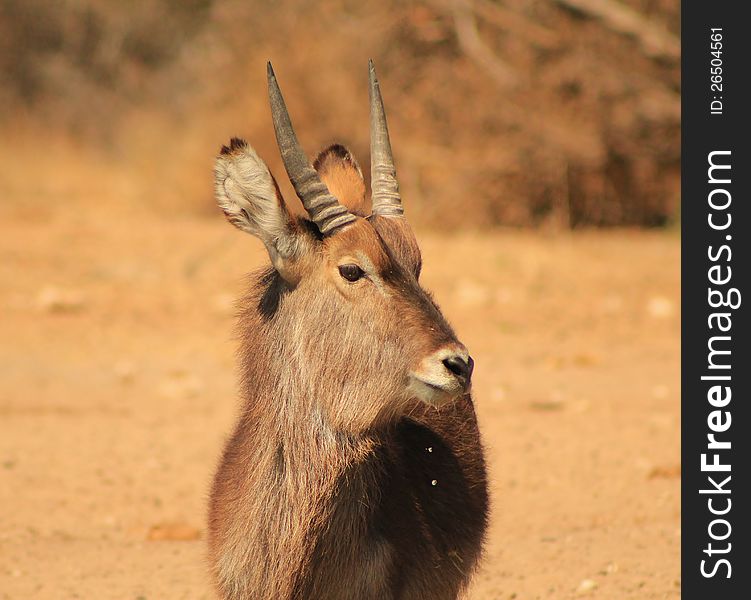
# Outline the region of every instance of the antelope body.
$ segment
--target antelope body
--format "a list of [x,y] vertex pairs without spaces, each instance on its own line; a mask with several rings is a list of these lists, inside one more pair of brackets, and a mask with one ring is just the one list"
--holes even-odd
[[345,148],[336,144],[321,153],[312,167],[298,144],[274,74],[269,63],[269,92],[276,135],[288,175],[311,220],[291,216],[267,167],[247,143],[236,139],[223,148],[216,165],[216,196],[229,221],[261,239],[268,250],[272,266],[257,276],[243,306],[241,362],[244,409],[215,476],[210,502],[209,548],[212,571],[221,596],[227,600],[272,599],[444,600],[456,598],[465,588],[477,563],[486,526],[488,504],[484,461],[469,386],[473,362],[429,295],[418,285],[422,261],[416,240],[403,215],[379,86],[370,63],[372,210],[364,210],[365,187],[359,165]]

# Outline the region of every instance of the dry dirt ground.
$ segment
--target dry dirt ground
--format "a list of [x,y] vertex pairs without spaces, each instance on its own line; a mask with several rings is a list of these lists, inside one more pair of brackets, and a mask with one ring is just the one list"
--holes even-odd
[[[41,218],[32,208],[0,222],[0,598],[157,600],[213,598],[205,567],[205,506],[210,477],[237,410],[234,369],[233,302],[244,286],[244,274],[266,261],[260,243],[232,229],[220,218],[113,216],[101,219],[76,210]],[[476,359],[475,398],[489,463],[493,506],[486,556],[469,596],[473,599],[600,598],[608,600],[679,598],[679,246],[675,233],[616,232],[551,235],[502,232],[484,235],[420,233],[425,261],[424,279]]]

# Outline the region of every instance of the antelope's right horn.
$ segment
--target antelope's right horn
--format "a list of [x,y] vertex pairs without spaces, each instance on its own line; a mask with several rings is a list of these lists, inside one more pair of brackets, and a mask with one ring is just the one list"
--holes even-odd
[[269,61],[267,69],[270,105],[277,142],[286,171],[293,186],[304,207],[320,231],[325,236],[331,235],[340,228],[354,221],[356,217],[331,194],[308,160],[298,141],[272,67]]

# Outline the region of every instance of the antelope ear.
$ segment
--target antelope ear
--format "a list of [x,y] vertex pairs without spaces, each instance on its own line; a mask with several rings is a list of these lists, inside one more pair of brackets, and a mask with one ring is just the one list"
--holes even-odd
[[215,194],[217,202],[230,222],[240,229],[261,239],[266,247],[273,265],[285,279],[295,279],[293,263],[300,255],[304,245],[302,237],[290,216],[277,185],[266,164],[244,140],[233,138],[228,146],[223,146],[215,164]]
[[332,195],[351,212],[363,214],[365,195],[365,186],[361,168],[350,151],[340,144],[333,144],[321,152],[316,159],[313,166]]

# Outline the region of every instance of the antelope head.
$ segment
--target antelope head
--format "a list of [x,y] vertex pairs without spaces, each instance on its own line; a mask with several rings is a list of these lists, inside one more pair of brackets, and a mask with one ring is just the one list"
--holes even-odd
[[364,211],[365,186],[359,165],[350,152],[337,144],[323,151],[311,166],[297,139],[272,67],[268,65],[269,98],[276,137],[287,174],[310,219],[294,217],[288,210],[268,167],[245,141],[235,139],[222,150],[215,167],[215,195],[228,220],[242,230],[259,238],[265,245],[275,272],[265,281],[269,287],[259,308],[275,349],[272,360],[284,361],[282,368],[304,373],[305,382],[297,384],[328,405],[329,416],[342,423],[356,419],[367,412],[372,424],[379,416],[396,414],[414,398],[438,407],[468,392],[474,363],[427,292],[420,287],[421,255],[414,235],[406,220],[399,191],[380,88],[372,62],[369,67],[371,150],[371,212]]

